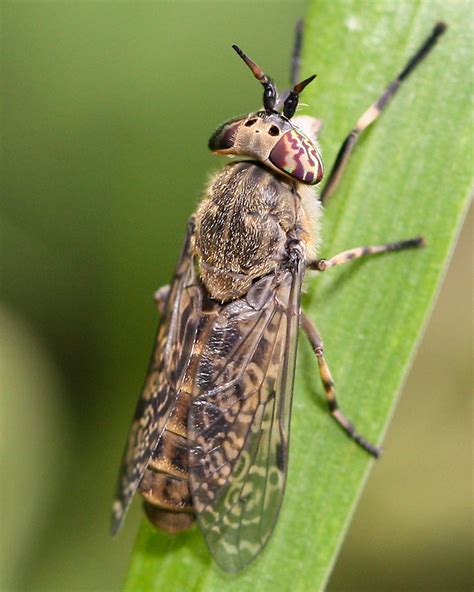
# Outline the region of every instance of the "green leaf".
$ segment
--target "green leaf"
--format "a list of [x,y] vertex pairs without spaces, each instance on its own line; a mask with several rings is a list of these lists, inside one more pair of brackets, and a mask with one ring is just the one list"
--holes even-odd
[[[330,200],[324,220],[322,256],[329,256],[353,246],[390,241],[424,234],[429,245],[426,249],[387,255],[353,263],[309,279],[303,305],[322,332],[341,407],[368,439],[381,443],[409,363],[431,309],[468,202],[472,180],[471,168],[470,89],[470,6],[468,2],[422,1],[319,1],[312,4],[306,23],[302,77],[317,71],[319,79],[305,92],[304,101],[310,106],[304,111],[325,121],[321,139],[327,171],[346,133],[427,35],[437,20],[445,20],[450,27],[428,59],[411,75],[379,121],[362,137],[338,191]],[[327,413],[314,355],[303,337],[300,342],[293,412],[289,478],[281,516],[268,547],[255,563],[238,575],[226,575],[214,565],[198,529],[175,537],[157,532],[144,521],[132,556],[125,591],[185,590],[208,591],[322,590],[327,581],[372,460],[343,434]]]

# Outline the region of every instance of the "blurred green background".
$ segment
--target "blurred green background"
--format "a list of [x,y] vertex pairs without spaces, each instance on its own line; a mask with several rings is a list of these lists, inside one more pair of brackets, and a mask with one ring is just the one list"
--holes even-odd
[[[243,73],[229,44],[236,41],[279,81],[285,82],[295,19],[304,15],[305,1],[276,2],[2,2],[2,92],[1,309],[2,411],[1,415],[2,513],[0,584],[1,591],[119,591],[140,516],[139,503],[132,509],[121,535],[114,541],[108,535],[109,512],[120,455],[149,354],[157,319],[151,294],[170,278],[188,217],[194,209],[208,174],[222,163],[207,151],[207,139],[214,128],[228,117],[254,109],[260,97],[254,81]],[[418,590],[464,590],[471,590],[470,482],[471,288],[470,277],[473,222],[470,216],[385,445],[386,452],[373,471],[329,585],[329,591]]]

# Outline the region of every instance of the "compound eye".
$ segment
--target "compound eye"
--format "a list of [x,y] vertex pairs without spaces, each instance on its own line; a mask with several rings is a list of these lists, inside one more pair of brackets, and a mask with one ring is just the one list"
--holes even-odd
[[269,158],[270,162],[277,168],[281,170],[291,177],[303,183],[312,185],[320,182],[323,176],[323,167],[321,157],[315,145],[303,134],[294,129],[285,133],[277,143],[270,153]]
[[211,137],[208,144],[210,150],[215,151],[230,150],[234,145],[236,136],[238,129],[242,124],[242,120],[241,120],[224,123],[221,127],[217,129]]

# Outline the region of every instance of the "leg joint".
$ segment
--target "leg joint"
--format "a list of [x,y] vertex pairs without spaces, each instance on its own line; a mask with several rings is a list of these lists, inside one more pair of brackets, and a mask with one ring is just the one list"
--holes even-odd
[[321,272],[325,271],[329,266],[328,265],[328,261],[325,259],[318,259],[308,262],[307,267],[309,269]]
[[314,351],[318,359],[320,359],[324,358],[324,349],[323,344],[319,344],[314,347]]

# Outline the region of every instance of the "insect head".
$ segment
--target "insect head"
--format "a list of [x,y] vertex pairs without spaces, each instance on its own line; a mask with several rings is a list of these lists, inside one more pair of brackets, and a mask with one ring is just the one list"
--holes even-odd
[[277,91],[273,82],[238,46],[233,45],[234,49],[251,70],[255,77],[264,86],[263,101],[264,110],[229,120],[220,126],[209,139],[209,147],[214,153],[230,155],[246,156],[257,160],[269,167],[301,183],[312,185],[319,183],[323,176],[323,165],[318,145],[291,121],[297,107],[300,93],[316,77],[314,75],[297,84],[290,90],[283,103],[283,113],[276,111]]

